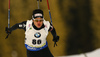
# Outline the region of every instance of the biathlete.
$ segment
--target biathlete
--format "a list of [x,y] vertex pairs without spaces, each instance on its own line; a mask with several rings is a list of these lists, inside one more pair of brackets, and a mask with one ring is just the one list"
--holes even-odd
[[19,28],[20,29],[24,29],[25,31],[25,46],[27,50],[27,57],[54,57],[50,51],[48,47],[48,44],[46,39],[49,31],[50,31],[53,36],[53,40],[54,42],[58,42],[59,38],[59,36],[57,36],[55,29],[52,25],[52,24],[49,23],[49,21],[46,21],[43,16],[44,15],[42,10],[41,9],[37,9],[33,11],[32,18],[31,20],[23,21],[25,22],[18,23],[14,25],[10,28],[6,28],[6,32],[7,34],[11,34],[12,31]]

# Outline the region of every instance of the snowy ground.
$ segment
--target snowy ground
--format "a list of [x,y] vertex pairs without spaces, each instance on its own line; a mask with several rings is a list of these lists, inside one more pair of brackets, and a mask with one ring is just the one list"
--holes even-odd
[[57,56],[60,57],[100,57],[100,48],[98,49],[97,49],[91,52],[88,52],[84,54],[79,54],[67,56]]

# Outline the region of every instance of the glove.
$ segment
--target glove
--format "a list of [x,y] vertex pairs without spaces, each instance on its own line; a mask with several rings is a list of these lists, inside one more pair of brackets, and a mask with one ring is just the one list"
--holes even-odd
[[57,43],[55,43],[59,41],[59,36],[55,36],[57,37],[53,37],[54,44],[54,48],[56,44],[57,47]]
[[10,29],[6,27],[5,30],[7,34],[11,34],[11,33]]
[[53,37],[53,41],[56,42],[60,41],[59,40],[59,36],[55,36],[57,37]]

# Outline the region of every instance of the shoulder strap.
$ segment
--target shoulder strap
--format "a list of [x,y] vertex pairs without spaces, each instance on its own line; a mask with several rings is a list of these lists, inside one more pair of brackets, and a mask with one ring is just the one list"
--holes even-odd
[[26,29],[27,31],[32,24],[32,20],[27,20],[26,27]]
[[49,21],[45,21],[44,19],[44,24],[47,29],[48,31],[50,27],[50,25]]

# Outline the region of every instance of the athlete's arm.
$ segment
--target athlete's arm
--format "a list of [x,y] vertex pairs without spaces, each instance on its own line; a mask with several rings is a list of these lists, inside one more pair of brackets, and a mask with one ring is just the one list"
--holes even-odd
[[23,22],[19,23],[18,23],[14,25],[10,28],[8,29],[10,32],[17,29],[24,29],[25,30],[26,25],[26,21]]
[[55,28],[51,25],[49,29],[49,31],[51,31],[52,36],[53,34],[53,41],[57,42],[59,40],[59,36],[57,36]]
[[55,28],[52,26],[52,28],[51,26],[49,30],[53,36],[54,37],[56,37],[57,36]]

